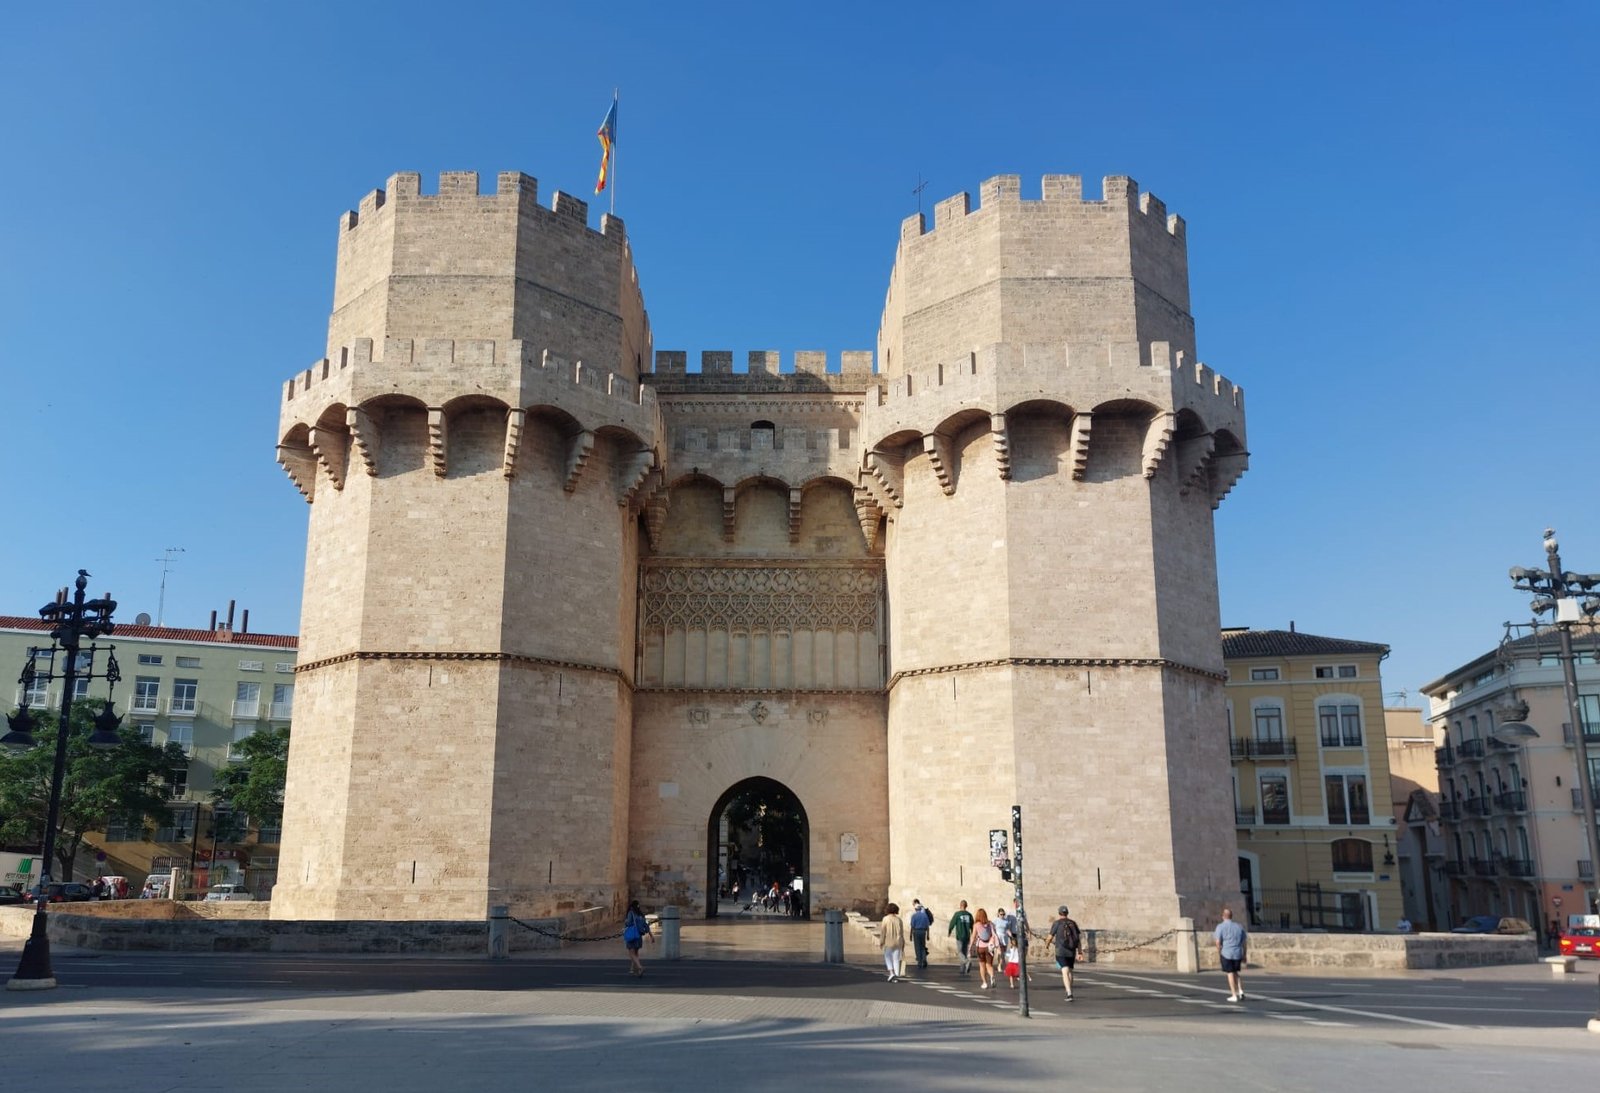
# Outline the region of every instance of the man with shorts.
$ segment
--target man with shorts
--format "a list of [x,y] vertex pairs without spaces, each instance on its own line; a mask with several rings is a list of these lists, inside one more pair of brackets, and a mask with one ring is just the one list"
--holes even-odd
[[1049,935],[1055,947],[1055,958],[1057,966],[1061,971],[1067,1001],[1074,1001],[1072,976],[1076,959],[1083,954],[1081,929],[1075,921],[1070,919],[1067,905],[1061,905],[1058,909],[1058,918],[1052,922]]
[[1242,1002],[1245,996],[1240,979],[1240,972],[1246,961],[1247,949],[1247,933],[1243,926],[1234,921],[1231,907],[1223,907],[1222,922],[1216,927],[1214,934],[1222,970],[1226,973],[1230,990],[1229,1002]]

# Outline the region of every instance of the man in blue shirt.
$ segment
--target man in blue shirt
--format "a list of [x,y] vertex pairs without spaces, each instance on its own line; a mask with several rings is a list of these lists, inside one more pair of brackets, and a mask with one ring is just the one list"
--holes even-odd
[[913,904],[913,909],[909,923],[918,968],[927,968],[927,947],[929,931],[933,923],[932,912],[917,900]]
[[1241,1002],[1245,997],[1240,978],[1240,972],[1246,961],[1247,947],[1247,933],[1243,926],[1234,921],[1231,908],[1225,906],[1222,911],[1223,921],[1215,928],[1214,935],[1222,969],[1227,975],[1230,991],[1229,1002]]

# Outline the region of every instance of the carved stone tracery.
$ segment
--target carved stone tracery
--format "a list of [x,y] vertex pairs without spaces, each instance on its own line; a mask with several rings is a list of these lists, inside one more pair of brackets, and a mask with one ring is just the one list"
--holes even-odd
[[646,628],[743,631],[818,630],[872,632],[878,627],[882,574],[878,567],[816,567],[775,565],[730,567],[708,565],[700,566],[647,567],[643,574],[642,615]]

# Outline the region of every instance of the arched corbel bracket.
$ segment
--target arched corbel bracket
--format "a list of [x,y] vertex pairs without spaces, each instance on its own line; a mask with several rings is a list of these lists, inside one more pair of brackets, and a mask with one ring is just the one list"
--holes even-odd
[[595,434],[591,431],[585,430],[574,434],[568,441],[565,478],[563,485],[564,491],[570,493],[575,491],[595,446]]
[[723,535],[724,541],[730,543],[734,542],[737,498],[737,489],[726,486],[723,490]]
[[1093,412],[1080,412],[1073,417],[1069,443],[1069,454],[1072,465],[1071,477],[1080,482],[1086,478],[1093,417]]
[[310,429],[310,448],[336,490],[344,489],[348,455],[348,434],[341,429],[318,426]]
[[864,457],[864,469],[888,498],[893,507],[898,508],[903,507],[903,472],[899,465],[876,451],[868,451]]
[[505,444],[503,452],[502,470],[503,476],[509,479],[515,476],[523,431],[526,423],[526,411],[520,408],[512,408],[507,410],[505,432]]
[[1215,439],[1212,434],[1207,433],[1182,439],[1179,443],[1177,456],[1180,492],[1187,494],[1192,488],[1209,486],[1208,464],[1214,451]]
[[1008,429],[1005,414],[1001,413],[990,414],[991,433],[998,473],[1001,480],[1008,482],[1011,478],[1011,449]]
[[378,472],[379,442],[378,430],[367,412],[357,407],[350,407],[346,414],[346,423],[350,434],[353,452],[369,476],[376,476]]
[[800,541],[801,521],[801,516],[803,504],[803,491],[798,488],[790,488],[788,498],[788,522],[789,540],[791,544],[796,544]]
[[428,408],[427,419],[429,450],[429,456],[435,476],[443,478],[447,473],[447,417],[443,408]]
[[635,453],[632,460],[624,469],[624,478],[619,498],[619,506],[630,507],[647,478],[656,467],[656,453],[651,449],[641,449]]
[[923,435],[922,441],[923,451],[929,458],[931,468],[940,484],[942,491],[948,496],[955,493],[955,484],[952,472],[953,466],[948,440],[937,433]]
[[1143,478],[1150,479],[1156,475],[1164,459],[1175,431],[1175,414],[1170,411],[1156,414],[1147,428],[1143,451]]
[[316,458],[309,447],[279,444],[277,448],[277,462],[281,465],[293,484],[309,503],[313,501],[316,475]]

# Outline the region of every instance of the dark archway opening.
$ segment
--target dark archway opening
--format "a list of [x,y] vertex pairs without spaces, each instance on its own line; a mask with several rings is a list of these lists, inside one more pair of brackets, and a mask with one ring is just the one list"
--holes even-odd
[[809,869],[809,821],[797,796],[781,783],[766,777],[753,777],[732,785],[717,801],[708,818],[707,851],[706,918],[729,913],[788,915],[797,919],[808,917],[811,892]]

